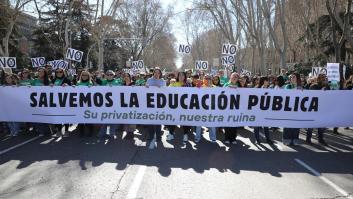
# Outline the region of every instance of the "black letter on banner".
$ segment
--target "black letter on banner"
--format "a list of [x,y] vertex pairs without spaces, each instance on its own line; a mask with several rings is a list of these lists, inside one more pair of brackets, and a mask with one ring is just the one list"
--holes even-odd
[[35,97],[37,96],[37,93],[31,93],[30,97],[31,101],[30,106],[32,107],[36,107],[37,105],[37,101]]
[[255,95],[249,95],[248,108],[248,110],[252,110],[252,107],[257,105],[258,101],[258,97]]
[[113,101],[111,97],[112,97],[112,93],[110,92],[109,92],[105,94],[105,97],[107,101],[105,104],[106,107],[112,107],[113,105]]
[[153,96],[154,98],[154,93],[148,93],[146,94],[147,100],[147,108],[154,108],[153,101],[154,103],[154,99]]
[[85,103],[86,105],[87,103],[87,107],[91,107],[92,106],[91,101],[91,93],[87,93],[86,96],[84,93],[80,93],[80,99],[79,97],[80,101],[80,107],[83,107]]
[[69,98],[70,103],[70,107],[77,107],[76,100],[77,102],[77,97],[76,99],[77,95],[77,93],[70,93],[70,100]]

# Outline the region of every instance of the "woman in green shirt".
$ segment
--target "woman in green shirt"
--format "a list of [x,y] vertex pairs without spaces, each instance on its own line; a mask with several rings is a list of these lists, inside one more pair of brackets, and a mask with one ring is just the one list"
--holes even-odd
[[[90,73],[87,71],[82,71],[78,82],[77,82],[76,86],[86,86],[90,87],[93,86],[92,78]],[[88,132],[88,136],[91,137],[93,134],[94,129],[94,125],[92,124],[78,124],[78,128],[80,135],[80,137],[83,137],[85,134],[85,132]]]
[[20,80],[18,84],[20,86],[31,86],[33,80],[32,79],[30,75],[30,71],[27,69],[23,69],[23,70],[20,74]]
[[38,73],[38,77],[33,80],[31,85],[34,86],[48,86],[50,81],[49,82],[49,77],[46,69],[42,67],[40,67],[37,72]]

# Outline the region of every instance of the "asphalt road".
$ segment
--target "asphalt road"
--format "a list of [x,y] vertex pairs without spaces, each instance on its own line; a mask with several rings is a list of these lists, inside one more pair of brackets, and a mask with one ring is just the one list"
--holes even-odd
[[[331,130],[326,131],[326,140],[329,146],[318,145],[314,134],[312,146],[304,144],[293,147],[283,146],[279,140],[281,134],[280,130],[271,134],[276,141],[274,147],[264,143],[260,145],[254,144],[253,134],[247,129],[241,130],[237,140],[237,145],[225,145],[221,142],[223,135],[219,133],[217,143],[211,143],[208,138],[208,133],[204,133],[204,139],[198,144],[194,143],[192,137],[188,143],[183,144],[181,132],[177,131],[175,140],[170,142],[165,140],[166,133],[156,149],[151,150],[146,147],[146,129],[140,127],[135,133],[134,140],[124,140],[124,135],[120,132],[118,139],[99,143],[95,137],[80,138],[74,132],[68,137],[60,139],[48,137],[36,137],[32,135],[24,135],[13,138],[2,135],[0,141],[0,198],[142,198],[204,198],[282,198],[353,198],[353,130],[340,129],[341,135],[334,135]],[[29,140],[29,142],[19,147],[13,147]],[[304,139],[305,133],[301,132],[301,138]]]

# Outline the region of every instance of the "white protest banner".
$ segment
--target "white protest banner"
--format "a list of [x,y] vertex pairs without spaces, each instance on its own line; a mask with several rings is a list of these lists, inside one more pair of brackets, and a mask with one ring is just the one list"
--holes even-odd
[[327,75],[328,81],[340,81],[340,80],[339,63],[327,63]]
[[[0,106],[0,121],[51,123],[55,124],[68,123],[83,123],[148,124],[179,125],[216,127],[239,126],[262,126],[300,128],[336,127],[353,126],[353,109],[349,108],[353,97],[353,92],[349,90],[324,91],[317,90],[253,89],[249,88],[235,89],[218,87],[214,88],[164,87],[160,88],[152,87],[130,87],[126,86],[108,87],[103,86],[95,87],[55,87],[41,86],[28,88],[24,87],[9,87],[0,87],[0,95],[2,99]],[[336,106],[331,106],[334,100]]]
[[83,56],[83,52],[72,48],[68,48],[66,54],[66,59],[72,60],[77,62],[81,62]]
[[37,57],[35,58],[31,58],[32,67],[35,68],[39,67],[44,66],[46,62],[45,61],[45,57]]
[[137,61],[133,61],[132,64],[132,69],[138,71],[144,71],[144,61],[143,60],[139,60]]
[[15,68],[17,67],[16,62],[16,57],[0,57],[0,67],[7,68],[5,67],[11,68]]
[[195,65],[195,69],[198,70],[208,70],[208,61],[196,61]]
[[67,69],[68,67],[68,62],[64,60],[55,60],[51,61],[48,61],[48,64],[52,66],[52,70],[53,68],[54,70],[58,68]]
[[235,64],[235,56],[233,55],[229,55],[225,56],[222,56],[221,61],[222,65],[228,65]]
[[312,67],[312,70],[311,75],[315,77],[316,77],[320,74],[324,74],[327,75],[327,69],[324,67]]
[[235,55],[236,53],[236,49],[237,49],[235,44],[223,44],[222,47],[222,54],[225,55]]
[[179,53],[183,53],[187,54],[191,53],[191,46],[189,45],[180,44],[178,49]]

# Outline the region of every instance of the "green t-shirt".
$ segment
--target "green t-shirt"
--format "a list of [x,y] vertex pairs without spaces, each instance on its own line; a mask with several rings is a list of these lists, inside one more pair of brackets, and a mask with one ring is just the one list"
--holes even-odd
[[220,79],[220,84],[222,85],[226,84],[229,80],[227,77],[223,76],[221,76]]
[[82,82],[78,81],[77,84],[77,86],[93,86],[93,84],[92,83],[88,81],[86,82]]
[[34,79],[31,83],[32,86],[44,86],[44,84],[42,80],[38,79]]
[[224,87],[226,87],[237,88],[238,86],[237,82],[236,84],[232,84],[231,82],[227,82],[222,86]]
[[56,79],[54,83],[54,86],[61,86],[63,81],[63,79]]
[[143,79],[138,79],[137,81],[136,79],[135,85],[138,86],[144,86],[146,83],[147,82]]
[[120,86],[124,84],[122,82],[121,79],[114,79],[110,81],[106,79],[104,79],[100,81],[102,81],[101,87],[102,86],[108,86],[106,85],[111,86]]
[[28,86],[32,85],[32,81],[34,80],[28,79],[26,80],[22,80],[19,82],[19,86]]

